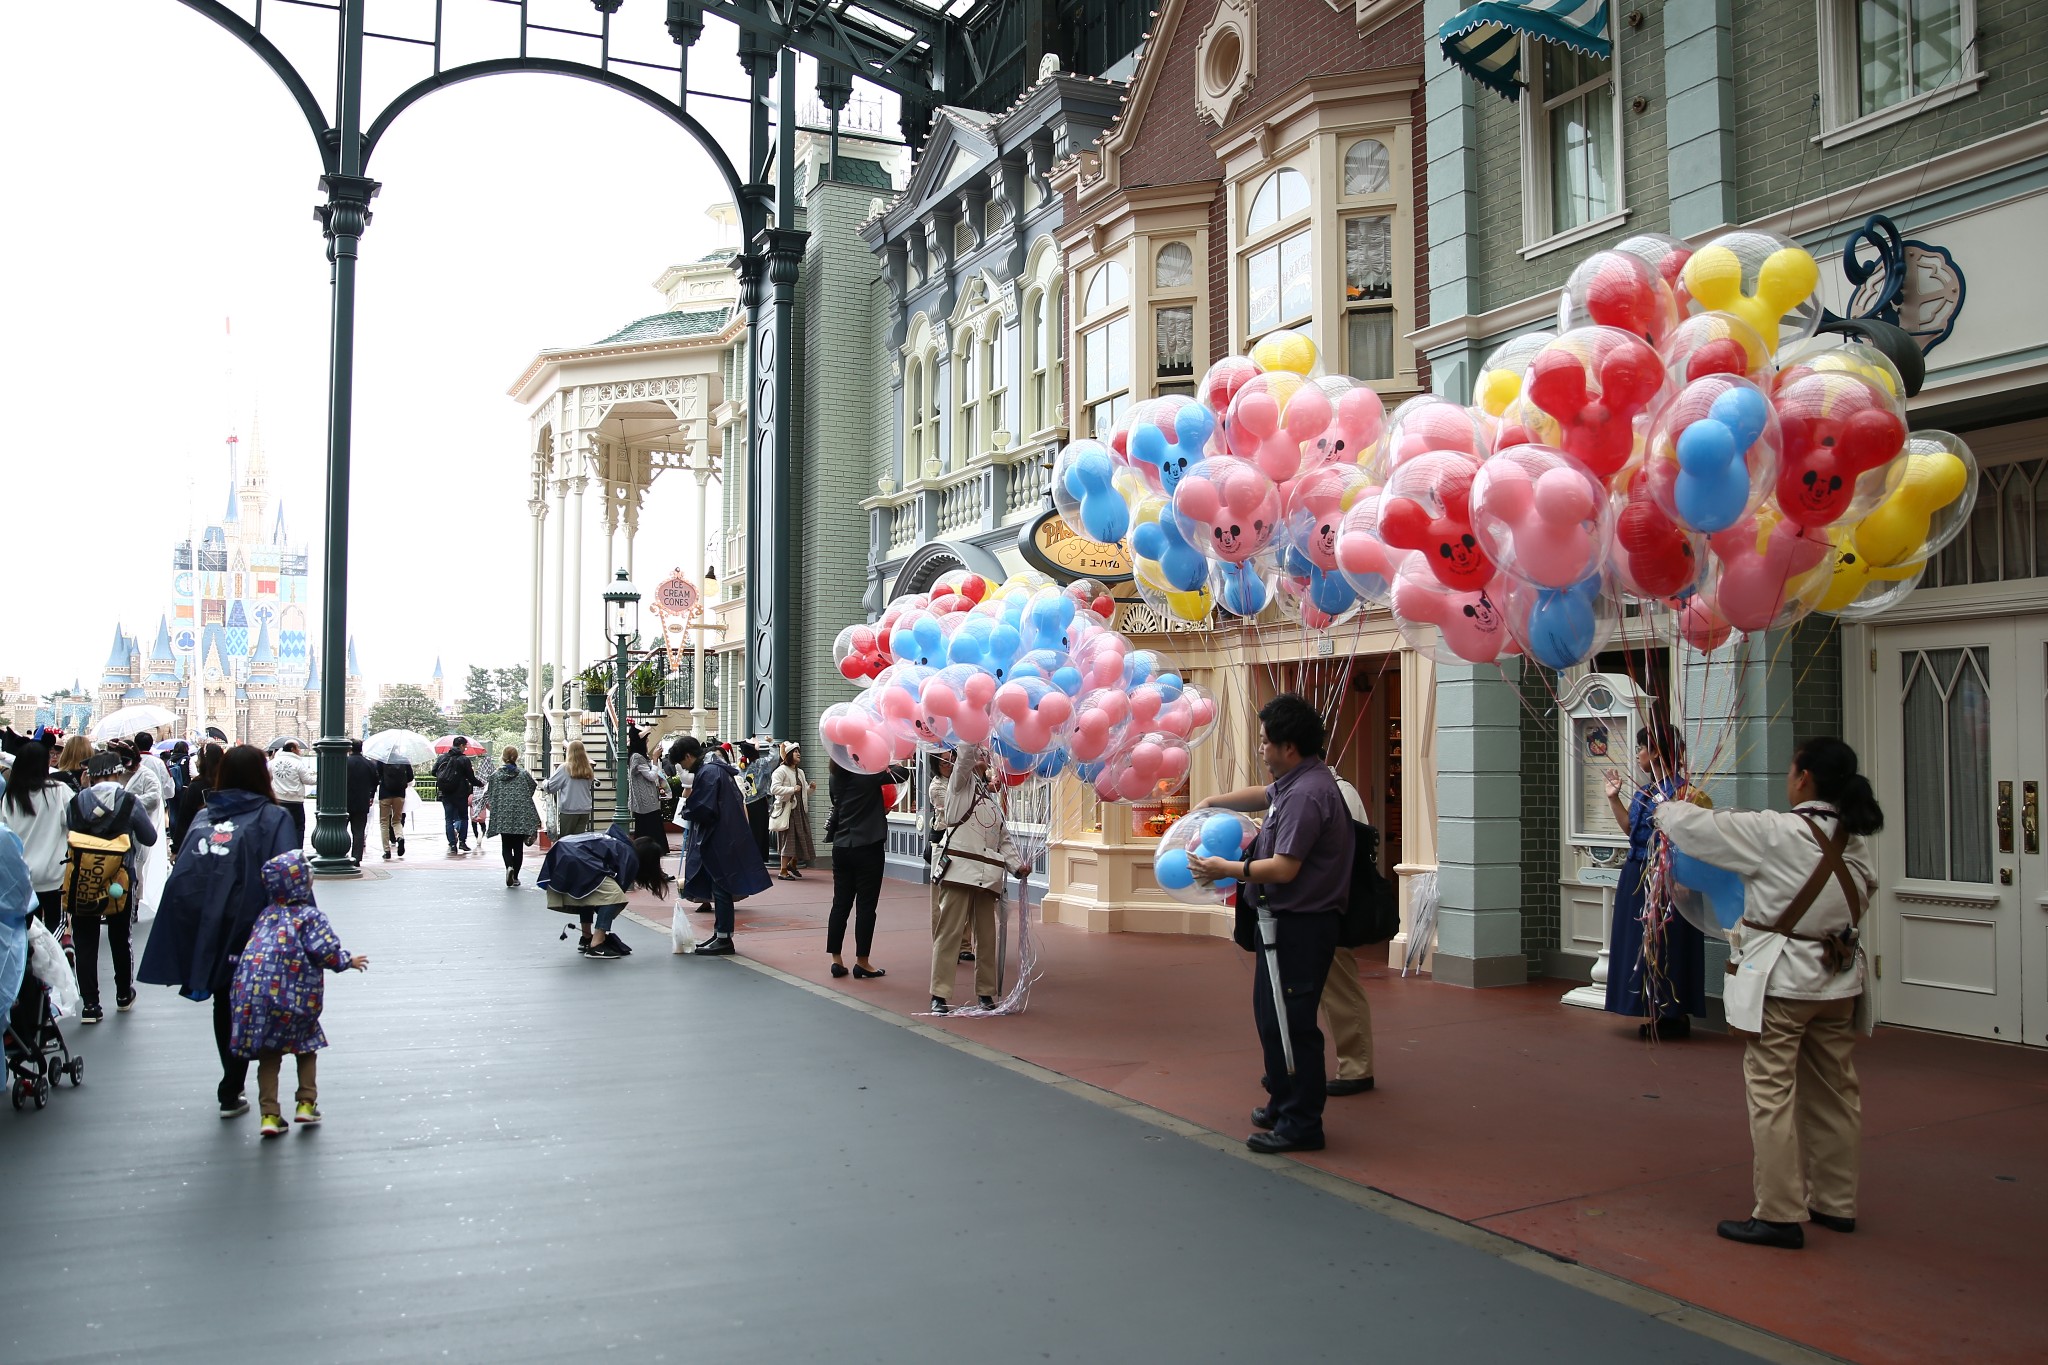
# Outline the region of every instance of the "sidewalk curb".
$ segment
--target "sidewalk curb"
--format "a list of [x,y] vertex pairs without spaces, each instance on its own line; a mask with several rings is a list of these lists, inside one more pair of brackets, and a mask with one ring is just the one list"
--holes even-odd
[[[727,959],[757,973],[942,1044],[1062,1092],[1112,1110],[1407,1225],[1585,1291],[1671,1325],[1779,1365],[1811,1365],[1843,1359],[1625,1279],[1554,1255],[1541,1249],[1294,1160],[1250,1152],[1239,1137],[1214,1130],[859,999],[740,954]],[[657,931],[666,928],[627,911],[623,916]]]

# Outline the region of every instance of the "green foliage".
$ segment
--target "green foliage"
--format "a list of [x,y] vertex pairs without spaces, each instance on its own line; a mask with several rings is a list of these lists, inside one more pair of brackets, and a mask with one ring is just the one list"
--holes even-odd
[[466,713],[493,713],[501,709],[504,704],[491,671],[472,664],[468,667],[465,694],[460,708]]
[[398,684],[388,689],[383,697],[369,712],[368,725],[371,733],[392,729],[411,730],[430,737],[437,735],[444,719],[434,701],[418,685]]

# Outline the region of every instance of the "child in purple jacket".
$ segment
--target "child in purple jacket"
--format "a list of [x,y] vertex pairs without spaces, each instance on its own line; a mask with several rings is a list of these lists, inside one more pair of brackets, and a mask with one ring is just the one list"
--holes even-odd
[[230,1049],[236,1056],[256,1058],[263,1138],[277,1137],[289,1131],[278,1100],[278,1082],[283,1054],[293,1053],[297,1063],[296,1122],[308,1126],[320,1123],[316,1078],[317,1050],[328,1045],[319,1021],[324,995],[322,971],[367,970],[368,958],[346,954],[329,922],[313,901],[311,862],[297,850],[271,858],[262,865],[262,877],[271,902],[259,914],[235,971],[231,995]]

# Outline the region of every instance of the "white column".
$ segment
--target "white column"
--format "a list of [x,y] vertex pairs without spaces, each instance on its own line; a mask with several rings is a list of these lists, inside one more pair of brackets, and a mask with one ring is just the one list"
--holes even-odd
[[532,520],[531,539],[530,595],[527,706],[523,757],[528,768],[536,771],[542,766],[540,748],[543,725],[542,699],[544,586],[546,512],[546,455],[537,453],[533,458],[533,494],[528,503]]
[[552,762],[561,763],[565,757],[567,737],[564,732],[566,714],[561,701],[562,688],[566,678],[565,626],[566,622],[564,592],[566,573],[567,503],[567,479],[559,476],[564,466],[563,446],[558,438],[555,466],[553,521],[555,526],[553,552],[552,615],[554,623],[552,649],[556,687],[550,692],[547,709],[552,729]]
[[[695,636],[693,688],[692,733],[701,738],[705,736],[705,658],[704,635],[712,605],[706,596],[702,596],[693,626]],[[706,451],[694,468],[697,484],[695,583],[703,593],[707,551],[708,485],[712,471],[710,455]]]
[[583,590],[583,526],[585,518],[584,494],[589,481],[585,452],[579,451],[572,456],[573,475],[569,480],[573,501],[568,524],[568,577],[565,587],[569,664],[570,668],[581,668],[584,656],[582,652],[581,613]]

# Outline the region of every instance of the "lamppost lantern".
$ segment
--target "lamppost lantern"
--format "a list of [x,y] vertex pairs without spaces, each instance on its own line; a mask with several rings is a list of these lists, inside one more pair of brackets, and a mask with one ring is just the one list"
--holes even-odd
[[613,637],[630,639],[638,635],[638,612],[641,595],[637,587],[630,581],[625,570],[620,568],[614,581],[603,594],[608,610],[609,632]]
[[714,597],[718,586],[718,577],[714,566],[706,566],[703,576],[703,596],[707,603]]

